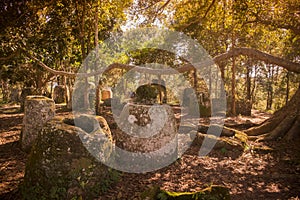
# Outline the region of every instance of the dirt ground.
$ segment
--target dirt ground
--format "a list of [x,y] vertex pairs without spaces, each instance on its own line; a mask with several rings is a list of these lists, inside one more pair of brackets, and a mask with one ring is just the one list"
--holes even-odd
[[[231,195],[233,200],[260,199],[268,200],[283,199],[300,199],[300,143],[292,141],[288,143],[280,142],[265,143],[260,145],[269,147],[268,150],[253,151],[250,149],[238,156],[233,156],[230,152],[220,151],[212,151],[208,156],[202,157],[198,156],[199,147],[194,145],[178,160],[172,164],[162,169],[150,173],[138,174],[121,173],[119,182],[107,191],[106,195],[99,197],[98,200],[119,199],[134,199],[138,200],[141,193],[151,187],[157,185],[169,191],[195,191],[213,184],[227,186],[230,190]],[[9,107],[3,106],[0,107],[0,199],[21,199],[20,193],[18,187],[22,182],[24,175],[27,154],[20,149],[19,138],[22,122],[23,114],[17,112],[18,108],[11,105]],[[227,125],[235,125],[240,128],[246,127],[240,124],[247,122],[259,123],[270,116],[264,113],[254,112],[254,116],[246,118],[244,117],[226,118]],[[68,114],[60,111],[57,115],[63,115]]]

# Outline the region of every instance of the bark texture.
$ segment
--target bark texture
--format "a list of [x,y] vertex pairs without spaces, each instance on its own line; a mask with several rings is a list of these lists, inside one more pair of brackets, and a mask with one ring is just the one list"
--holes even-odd
[[272,117],[261,124],[260,126],[251,128],[245,131],[248,135],[253,136],[264,135],[264,140],[270,140],[282,138],[290,140],[296,139],[300,139],[300,86],[295,94],[287,104],[287,105],[283,107],[274,113],[273,117]]

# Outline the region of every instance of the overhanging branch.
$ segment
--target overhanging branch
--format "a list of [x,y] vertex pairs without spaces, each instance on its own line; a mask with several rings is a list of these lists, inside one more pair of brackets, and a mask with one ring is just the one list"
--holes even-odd
[[0,57],[0,61],[4,61],[9,60],[14,57],[19,53],[19,50],[17,50],[15,51],[9,55],[5,57]]
[[297,73],[300,73],[300,63],[292,62],[288,60],[278,57],[265,53],[255,49],[249,48],[234,48],[223,54],[219,55],[214,58],[215,63],[220,63],[221,61],[226,60],[232,57],[242,55],[250,57],[254,59],[264,61],[265,63],[272,64],[283,67],[289,71]]
[[[145,67],[141,67],[133,65],[117,63],[113,63],[106,68],[102,68],[94,72],[88,73],[77,73],[55,70],[49,67],[41,61],[31,54],[27,53],[28,57],[34,60],[43,68],[47,71],[56,75],[61,75],[75,77],[75,76],[80,77],[88,77],[103,74],[108,72],[113,69],[124,69],[128,71],[133,70],[139,72],[157,75],[162,74],[169,75],[179,73],[183,73],[195,69],[195,66],[188,64],[182,66],[176,69],[154,69]],[[300,63],[292,62],[285,59],[273,56],[255,49],[247,48],[234,48],[223,54],[217,56],[210,60],[205,61],[197,64],[197,66],[206,67],[212,66],[213,62],[217,64],[232,57],[241,55],[248,56],[255,59],[263,61],[269,64],[272,64],[280,66],[286,69],[291,72],[300,73]]]

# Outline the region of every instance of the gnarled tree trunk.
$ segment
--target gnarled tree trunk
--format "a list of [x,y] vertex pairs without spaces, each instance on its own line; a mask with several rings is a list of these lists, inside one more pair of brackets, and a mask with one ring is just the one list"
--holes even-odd
[[300,139],[300,86],[295,94],[287,104],[283,107],[274,113],[273,117],[272,117],[261,124],[260,126],[251,128],[245,131],[248,135],[255,136],[261,135],[265,136],[263,140],[269,140],[282,138],[290,140],[295,139]]

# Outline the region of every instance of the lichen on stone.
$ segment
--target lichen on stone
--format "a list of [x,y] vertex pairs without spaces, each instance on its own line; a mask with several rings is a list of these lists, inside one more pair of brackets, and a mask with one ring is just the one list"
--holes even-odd
[[[64,119],[60,118],[54,118],[47,123],[39,133],[35,143],[30,153],[26,166],[24,181],[22,188],[22,194],[24,199],[75,199],[79,198],[86,199],[92,199],[101,195],[104,191],[108,189],[115,179],[115,171],[104,165],[95,158],[87,149],[82,140],[83,134],[90,138],[89,134],[80,128],[69,124],[64,123]],[[108,156],[111,151],[112,140],[106,139],[103,145],[97,148],[108,148],[103,150]],[[110,132],[100,132],[97,134],[110,134]]]

